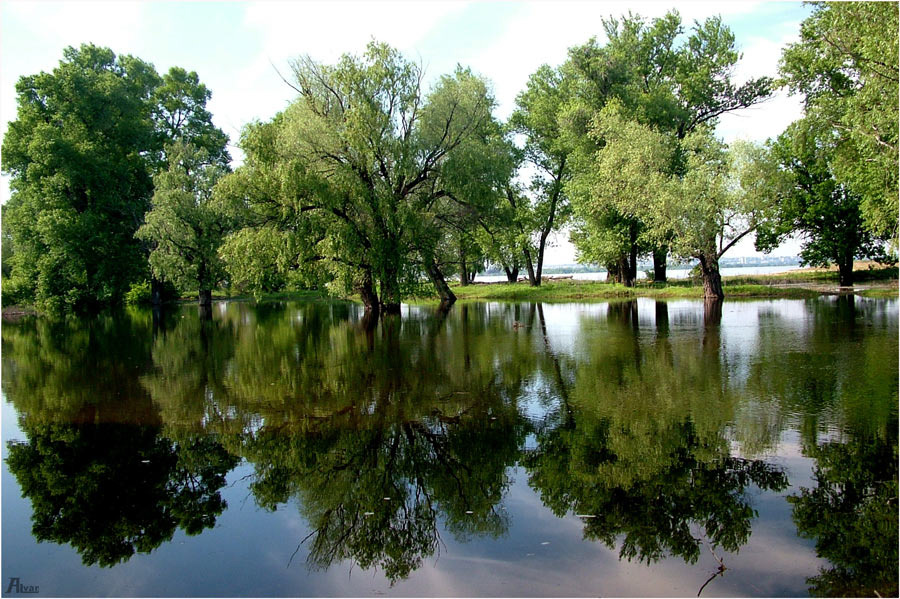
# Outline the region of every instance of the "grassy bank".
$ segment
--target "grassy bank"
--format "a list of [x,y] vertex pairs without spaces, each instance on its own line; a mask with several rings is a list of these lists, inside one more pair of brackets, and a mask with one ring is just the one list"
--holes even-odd
[[[702,286],[679,282],[667,284],[639,283],[634,287],[629,288],[622,285],[593,281],[564,280],[544,281],[540,287],[531,287],[525,282],[462,286],[456,285],[451,286],[454,292],[460,300],[495,299],[526,301],[569,301],[574,300],[628,298],[633,297],[678,298],[701,298],[703,294]],[[727,297],[777,297],[800,298],[817,296],[821,292],[801,287],[778,287],[760,284],[730,284],[724,281],[724,291]]]
[[[639,282],[632,288],[603,282],[567,279],[544,281],[540,287],[530,287],[527,282],[511,283],[478,284],[462,287],[457,284],[450,286],[460,300],[486,299],[528,301],[561,301],[639,297],[676,298],[701,298],[703,291],[700,283],[689,280],[671,280],[666,283]],[[723,287],[726,298],[748,297],[771,298],[802,298],[837,292],[838,276],[836,269],[804,269],[775,274],[723,277]],[[856,282],[862,284],[877,284],[878,288],[857,291],[857,294],[869,297],[897,297],[898,267],[873,267],[868,266],[855,271]]]

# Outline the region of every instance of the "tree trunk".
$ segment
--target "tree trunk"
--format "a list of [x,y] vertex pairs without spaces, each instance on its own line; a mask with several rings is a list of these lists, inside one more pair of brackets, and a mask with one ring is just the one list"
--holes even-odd
[[852,287],[854,279],[853,272],[853,260],[852,257],[848,260],[846,259],[838,261],[839,277],[839,285],[842,287]]
[[542,234],[538,250],[538,255],[535,276],[538,285],[540,285],[542,280],[542,270],[545,250],[546,240],[546,235]]
[[211,290],[207,290],[201,289],[198,294],[198,300],[200,306],[211,306]]
[[520,267],[516,266],[511,269],[504,265],[503,267],[507,277],[507,282],[514,283],[518,281],[519,268]]
[[474,283],[477,273],[474,270],[469,273],[469,283]]
[[637,278],[637,256],[638,252],[637,243],[637,226],[632,223],[629,228],[630,245],[629,254],[628,277],[631,282],[626,282],[626,286],[633,287]]
[[372,315],[377,321],[377,316],[379,312],[379,302],[378,297],[375,291],[371,272],[366,272],[358,288],[359,293],[365,308],[366,315]]
[[429,255],[424,255],[423,259],[426,272],[441,300],[441,305],[446,304],[448,307],[455,302],[457,298],[448,285],[442,273],[435,263],[433,257]]
[[711,256],[701,255],[699,258],[704,291],[703,299],[715,299],[720,300],[724,298],[724,294],[722,286],[721,276],[719,271],[718,260],[718,256]]
[[155,307],[159,307],[162,303],[163,282],[155,277],[151,277],[151,305]]
[[530,251],[526,247],[523,251],[526,263],[526,268],[528,273],[529,283],[532,286],[540,286],[541,280],[535,277],[535,273]]
[[384,315],[395,314],[400,314],[401,295],[398,278],[398,274],[396,270],[391,269],[384,272],[381,282],[381,310]]
[[619,268],[618,263],[613,263],[605,265],[607,271],[607,275],[606,282],[611,283],[619,283]]
[[654,282],[666,282],[667,278],[666,272],[667,264],[667,256],[668,248],[665,246],[661,246],[653,251]]
[[618,269],[621,283],[626,287],[634,287],[634,279],[632,275],[632,267],[628,255],[622,255],[619,260]]
[[465,252],[461,244],[460,246],[459,251],[460,286],[465,286],[469,285],[469,276],[468,265],[467,265]]

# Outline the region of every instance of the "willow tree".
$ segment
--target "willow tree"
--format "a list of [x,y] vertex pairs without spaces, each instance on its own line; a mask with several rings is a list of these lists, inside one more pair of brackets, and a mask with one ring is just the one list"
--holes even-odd
[[294,86],[300,97],[270,123],[255,126],[245,138],[248,163],[229,181],[223,182],[223,191],[243,202],[258,221],[254,227],[237,235],[222,251],[227,257],[240,254],[240,245],[265,235],[277,240],[283,268],[324,269],[339,288],[358,291],[368,311],[398,313],[401,299],[417,287],[421,271],[425,270],[446,302],[455,300],[434,262],[435,219],[448,202],[463,202],[461,172],[474,182],[473,171],[457,167],[465,149],[489,133],[493,100],[483,79],[462,68],[438,81],[427,96],[422,91],[423,70],[389,46],[372,41],[362,56],[345,55],[334,65],[321,65],[307,56],[292,62]]
[[580,200],[576,205],[585,227],[604,219],[611,208],[626,218],[640,218],[645,228],[644,233],[649,240],[666,241],[675,256],[699,260],[706,299],[715,299],[724,297],[718,263],[723,254],[772,216],[776,195],[769,185],[776,179],[773,164],[765,159],[761,148],[743,142],[729,148],[715,138],[709,129],[701,128],[686,136],[683,140],[627,118],[613,102],[593,118],[589,135],[606,143],[583,167],[589,167],[591,176],[581,175],[575,179]]
[[[589,155],[601,148],[605,141],[588,136],[589,120],[610,101],[619,102],[623,113],[630,119],[681,140],[700,127],[714,127],[719,117],[723,114],[759,103],[770,94],[771,78],[752,78],[741,84],[733,83],[733,70],[742,56],[736,49],[734,35],[718,16],[696,23],[687,35],[676,10],[661,17],[648,22],[636,15],[602,21],[608,42],[602,46],[594,39],[570,49],[568,59],[561,69],[569,83],[570,92],[565,105],[558,114],[563,135],[569,138],[571,176],[576,179],[582,171],[577,154]],[[651,241],[643,234],[645,227],[640,215],[618,213],[612,205],[608,205],[604,225],[598,228],[581,227],[573,239],[584,255],[596,255],[601,250],[607,257],[602,263],[619,272],[621,281],[630,285],[637,276],[637,255],[653,252],[655,280],[664,280],[668,241],[666,237]],[[569,187],[570,201],[577,203],[576,192]]]

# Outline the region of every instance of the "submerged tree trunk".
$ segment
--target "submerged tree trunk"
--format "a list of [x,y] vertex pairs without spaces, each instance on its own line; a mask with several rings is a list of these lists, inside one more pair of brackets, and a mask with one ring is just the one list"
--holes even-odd
[[159,307],[162,303],[163,287],[163,282],[155,277],[151,277],[151,305],[155,307]]
[[400,314],[401,294],[397,270],[390,269],[385,271],[381,280],[381,310],[383,314]]
[[379,312],[379,300],[374,288],[373,278],[371,272],[366,271],[362,281],[359,285],[357,290],[364,305],[366,315],[372,315],[377,321],[377,316]]
[[455,295],[449,287],[442,273],[430,255],[425,255],[423,259],[426,272],[440,298],[442,307],[444,304],[448,307],[454,303],[457,299]]
[[718,256],[701,255],[699,258],[704,292],[703,299],[716,299],[720,300],[724,298],[724,294],[722,286],[721,276],[719,271]]
[[666,272],[667,266],[667,258],[668,248],[665,246],[661,246],[653,251],[654,282],[666,282],[667,276]]

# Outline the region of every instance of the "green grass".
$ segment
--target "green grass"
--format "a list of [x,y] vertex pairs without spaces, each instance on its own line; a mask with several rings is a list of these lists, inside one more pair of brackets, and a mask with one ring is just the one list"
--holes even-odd
[[[700,298],[703,294],[702,286],[693,284],[689,281],[674,281],[668,284],[640,283],[630,289],[622,285],[593,281],[563,280],[561,281],[546,281],[539,287],[530,287],[526,282],[461,286],[451,285],[454,292],[460,300],[475,300],[558,301],[644,297],[669,298]],[[736,283],[727,280],[722,283],[726,297],[813,297],[820,294],[816,291],[800,288],[782,288],[769,285]]]
[[898,287],[887,287],[885,288],[877,288],[858,291],[855,294],[863,297],[885,299],[894,298],[898,297]]

